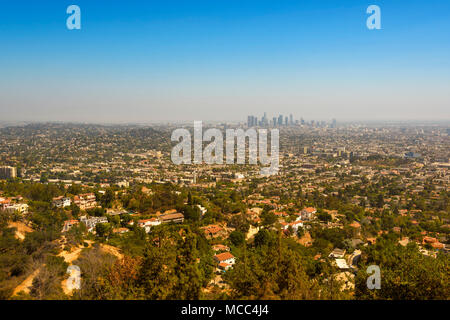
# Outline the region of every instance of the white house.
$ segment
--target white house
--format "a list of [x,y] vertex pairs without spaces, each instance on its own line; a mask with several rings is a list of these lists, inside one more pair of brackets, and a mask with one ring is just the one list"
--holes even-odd
[[108,221],[107,217],[93,217],[87,218],[86,216],[82,216],[81,218],[80,216],[80,221],[85,224],[89,232],[93,232],[95,228],[96,225],[100,223],[108,223]]
[[235,263],[235,257],[229,252],[223,252],[225,253],[221,253],[214,256],[214,258],[220,265],[220,263],[224,263],[232,265],[236,264]]
[[301,213],[302,213],[302,219],[304,220],[308,220],[312,219],[312,218],[317,211],[316,208],[312,207],[308,207],[304,209],[303,209]]
[[69,197],[65,197],[61,196],[59,197],[53,198],[53,205],[58,208],[60,208],[69,207],[71,204],[71,200]]
[[283,230],[287,230],[289,227],[293,227],[292,228],[295,233],[297,233],[299,227],[303,228],[303,222],[299,220],[300,221],[296,221],[289,223],[282,223],[282,226]]
[[18,212],[16,213],[24,214],[28,213],[28,208],[30,207],[26,204],[10,204],[6,206],[4,210],[8,212],[13,213]]
[[138,226],[145,229],[146,233],[149,233],[151,228],[153,227],[161,224],[161,222],[160,220],[155,218],[150,218],[152,219],[147,219],[139,220],[138,222]]

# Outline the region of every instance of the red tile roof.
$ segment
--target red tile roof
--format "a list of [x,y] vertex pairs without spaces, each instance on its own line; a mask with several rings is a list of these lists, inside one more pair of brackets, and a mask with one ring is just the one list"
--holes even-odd
[[235,257],[230,253],[228,252],[223,252],[225,253],[221,253],[216,255],[215,256],[218,261],[224,261]]

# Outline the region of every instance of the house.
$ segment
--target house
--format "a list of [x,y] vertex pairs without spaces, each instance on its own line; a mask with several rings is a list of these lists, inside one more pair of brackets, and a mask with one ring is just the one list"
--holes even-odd
[[150,218],[152,219],[148,219],[138,220],[138,226],[145,229],[146,233],[149,233],[151,228],[153,227],[161,224],[161,222],[159,219],[155,218]]
[[290,226],[296,234],[298,232],[299,227],[303,228],[303,222],[301,221],[293,221],[295,222],[287,223],[281,223],[283,230],[285,230],[289,229]]
[[228,269],[232,268],[232,264],[226,263],[222,262],[224,263],[219,263],[218,267],[220,268],[218,269],[221,269],[225,271],[230,270]]
[[123,234],[129,232],[129,229],[125,228],[114,228],[113,231],[114,234]]
[[184,215],[181,213],[171,213],[169,214],[164,214],[159,216],[159,221],[160,219],[161,223],[172,223],[170,222],[177,223],[183,223],[184,219]]
[[430,236],[425,236],[423,239],[422,243],[424,244],[428,243],[430,244],[438,242],[437,238],[429,237]]
[[95,226],[100,223],[108,223],[108,221],[107,217],[90,217],[82,216],[81,218],[80,216],[80,221],[85,224],[89,232],[93,232],[95,230]]
[[276,211],[272,213],[274,213],[274,215],[276,215],[278,217],[287,217],[288,215],[286,212],[282,211]]
[[215,255],[214,258],[215,260],[219,265],[224,263],[232,266],[233,265],[235,264],[235,257],[229,252],[226,252]]
[[65,197],[61,196],[59,197],[55,197],[52,202],[55,207],[60,208],[69,207],[71,204],[71,200],[69,197]]
[[302,215],[302,219],[305,220],[311,220],[313,217],[317,212],[316,208],[312,207],[307,207],[301,211]]
[[9,213],[15,213],[24,214],[28,213],[28,208],[30,207],[26,204],[14,204],[8,203],[7,205],[3,206],[3,210],[4,210]]
[[217,225],[209,225],[201,228],[204,232],[207,239],[211,239],[226,235],[226,234],[225,230],[221,227]]
[[335,248],[329,255],[330,258],[343,258],[346,252],[345,248],[343,251],[343,249]]
[[355,221],[348,225],[353,229],[353,234],[356,238],[357,237],[361,235],[361,224],[356,221]]
[[10,199],[0,198],[0,209],[2,210],[6,210],[7,207],[11,204],[11,200]]
[[301,221],[302,219],[302,213],[300,212],[294,212],[296,213],[292,213],[296,216],[296,220],[294,221]]
[[129,182],[125,180],[124,181],[118,182],[117,185],[118,186],[121,188],[128,188],[129,186]]
[[222,251],[230,251],[230,248],[227,246],[221,244],[217,244],[212,247],[215,252]]
[[355,221],[350,224],[348,225],[353,228],[358,229],[361,227],[360,223],[359,223],[356,221]]
[[263,208],[258,207],[254,207],[250,209],[248,209],[247,213],[250,214],[250,212],[255,214],[260,215],[262,213],[263,209]]
[[430,245],[435,249],[443,250],[445,247],[446,246],[442,243],[439,242],[435,242]]
[[79,224],[79,221],[77,220],[66,220],[64,223],[64,224],[63,228],[61,232],[63,233],[68,231],[74,226]]
[[96,198],[94,193],[89,193],[85,194],[81,194],[77,196],[74,197],[74,204],[78,206],[82,210],[91,209],[96,207],[97,205]]

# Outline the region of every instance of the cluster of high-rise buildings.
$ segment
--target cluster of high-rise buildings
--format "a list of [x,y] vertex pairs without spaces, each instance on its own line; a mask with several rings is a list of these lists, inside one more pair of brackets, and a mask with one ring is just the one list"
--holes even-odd
[[247,123],[248,127],[261,126],[275,126],[273,127],[280,126],[285,126],[299,124],[299,120],[294,120],[293,116],[291,113],[288,118],[287,116],[283,118],[283,115],[279,115],[278,117],[274,117],[270,120],[267,116],[267,113],[265,112],[263,117],[259,120],[258,121],[258,117],[251,115],[248,116]]
[[330,124],[324,121],[319,121],[311,120],[310,122],[306,122],[302,117],[300,120],[295,119],[291,113],[289,116],[284,116],[281,114],[277,117],[270,119],[267,117],[267,113],[265,112],[263,117],[259,120],[257,116],[249,115],[247,119],[247,127],[253,127],[257,126],[264,127],[273,126],[271,127],[290,126],[299,125],[317,127],[327,127],[336,128],[337,124],[336,119],[333,119]]

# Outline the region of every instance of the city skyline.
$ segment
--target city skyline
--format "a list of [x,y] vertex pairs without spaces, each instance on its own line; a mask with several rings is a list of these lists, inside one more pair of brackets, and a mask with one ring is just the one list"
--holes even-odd
[[450,120],[448,88],[450,84],[449,44],[450,24],[448,17],[450,4],[434,0],[424,6],[421,1],[376,2],[381,7],[382,30],[369,30],[366,26],[368,4],[357,1],[284,1],[280,3],[272,1],[193,1],[188,4],[181,1],[120,2],[92,1],[76,1],[81,10],[82,30],[67,30],[66,24],[68,4],[49,0],[31,4],[24,10],[22,1],[5,3],[0,14],[0,36],[2,40],[0,88],[2,121],[45,121],[119,123],[175,122],[200,120],[209,121],[239,121],[262,110],[272,113],[301,115],[306,119],[350,121],[365,120]]

